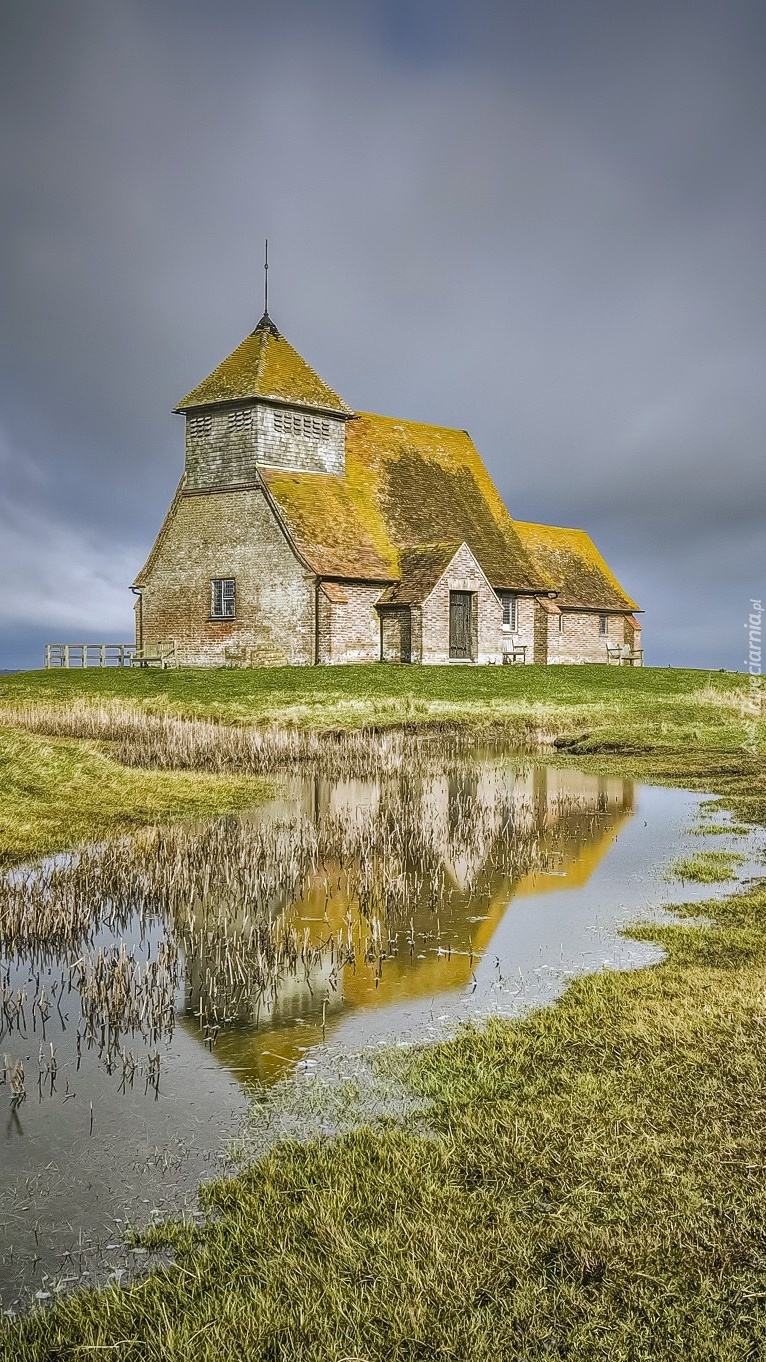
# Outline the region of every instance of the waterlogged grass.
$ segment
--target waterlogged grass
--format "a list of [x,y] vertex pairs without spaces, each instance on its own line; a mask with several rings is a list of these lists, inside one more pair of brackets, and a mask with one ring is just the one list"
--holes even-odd
[[678,859],[673,862],[668,872],[669,878],[690,882],[706,884],[722,883],[736,878],[736,870],[746,859],[741,855],[733,852],[719,850],[700,852],[688,857]]
[[727,835],[740,836],[747,835],[750,830],[746,824],[733,823],[704,823],[688,829],[691,836],[720,836]]
[[[380,1061],[428,1107],[429,1123],[379,1122],[335,1138],[280,1144],[242,1176],[202,1190],[208,1222],[153,1227],[143,1246],[171,1249],[173,1263],[126,1287],[76,1294],[5,1327],[0,1353],[21,1362],[71,1362],[101,1356],[136,1362],[242,1358],[286,1362],[414,1362],[421,1359],[516,1362],[569,1357],[596,1362],[738,1362],[766,1354],[766,887],[753,885],[743,894],[688,910],[687,923],[639,928],[632,934],[659,942],[668,954],[660,965],[634,973],[605,973],[576,981],[557,1005],[514,1023],[495,1021],[435,1047],[389,1053]],[[29,674],[0,682],[1,703],[115,699],[154,714],[315,729],[398,723],[468,722],[547,732],[561,742],[561,760],[592,769],[621,772],[716,791],[741,819],[766,822],[766,778],[761,761],[743,750],[742,677],[602,668],[460,669],[358,668],[265,673]],[[86,828],[104,780],[104,819],[146,821],[199,799],[240,799],[244,786],[231,777],[117,765],[103,744],[19,730],[5,732],[5,787],[0,798],[0,831],[21,845]],[[16,835],[8,820],[14,789],[30,825]]]
[[7,1355],[22,1362],[118,1355],[123,1362],[248,1358],[325,1362],[343,1359],[546,1359],[555,1358],[736,1362],[765,1355],[766,1315],[762,1307],[766,1266],[766,1044],[766,893],[760,888],[707,908],[715,923],[653,926],[639,934],[660,942],[668,953],[663,964],[637,973],[592,975],[573,984],[558,1005],[513,1024],[496,1021],[438,1046],[388,1055],[386,1060],[430,1106],[432,1133],[394,1123],[359,1129],[341,1138],[281,1144],[243,1176],[205,1189],[208,1224],[155,1227],[142,1239],[145,1247],[171,1247],[177,1262],[131,1286],[78,1295],[6,1328]]
[[263,782],[246,776],[212,776],[198,772],[131,770],[88,743],[46,739],[32,733],[0,728],[0,861],[12,862],[158,821],[176,817],[207,816],[258,803],[267,791]]
[[[110,830],[199,811],[216,812],[253,802],[253,790],[242,777],[268,774],[285,756],[317,758],[323,735],[401,729],[420,732],[461,728],[476,737],[498,735],[518,746],[554,745],[580,763],[604,753],[614,753],[633,774],[675,779],[676,767],[709,783],[709,754],[717,754],[716,770],[737,779],[745,769],[757,770],[757,762],[742,745],[753,738],[741,711],[748,679],[740,675],[666,669],[591,667],[337,667],[158,672],[111,669],[27,672],[0,678],[0,766],[7,780],[0,794],[0,860],[61,848]],[[758,720],[766,742],[766,720]]]
[[4,706],[27,701],[50,701],[64,706],[81,697],[94,703],[120,699],[152,713],[270,726],[290,726],[312,730],[454,723],[505,727],[511,736],[542,733],[565,739],[575,750],[635,752],[678,750],[685,747],[736,751],[748,735],[742,710],[747,694],[746,676],[675,669],[610,668],[604,665],[548,667],[392,667],[370,665],[347,667],[283,668],[256,670],[182,670],[162,672],[112,669],[30,672],[0,678],[0,722]]

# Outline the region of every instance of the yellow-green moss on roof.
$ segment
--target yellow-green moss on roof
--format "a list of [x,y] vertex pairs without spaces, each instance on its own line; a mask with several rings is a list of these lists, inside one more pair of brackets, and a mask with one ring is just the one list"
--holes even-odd
[[582,530],[515,521],[515,525],[523,543],[541,571],[549,577],[557,591],[556,603],[562,607],[625,611],[639,608],[623,589],[588,534]]
[[184,397],[175,410],[180,413],[198,407],[250,399],[261,399],[306,406],[341,415],[351,415],[351,409],[314,371],[272,325],[262,323],[200,384]]
[[340,477],[312,473],[290,474],[261,467],[262,476],[300,553],[319,575],[395,580],[401,578],[400,554],[427,545],[466,542],[495,589],[550,590],[550,581],[530,557],[467,432],[362,413],[346,425],[346,474]]
[[396,552],[374,507],[361,504],[347,478],[331,474],[286,472],[282,469],[259,466],[260,476],[295,547],[313,571],[322,576],[358,579],[385,583],[398,577],[398,566]]
[[454,541],[446,544],[422,545],[415,549],[400,551],[400,580],[387,589],[380,598],[379,605],[406,605],[419,604],[425,601],[462,546],[460,542]]

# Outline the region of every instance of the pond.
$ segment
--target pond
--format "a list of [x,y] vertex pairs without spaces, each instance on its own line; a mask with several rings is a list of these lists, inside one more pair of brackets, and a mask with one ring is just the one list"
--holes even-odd
[[[225,1150],[243,1124],[253,1094],[315,1071],[325,1053],[352,1054],[372,1045],[438,1037],[458,1021],[551,1002],[573,976],[605,967],[634,968],[661,958],[658,948],[619,935],[625,923],[664,912],[672,901],[709,898],[712,890],[669,882],[665,871],[675,856],[709,844],[690,833],[703,796],[583,773],[503,752],[440,753],[408,762],[406,750],[394,770],[337,778],[308,769],[281,778],[274,800],[239,817],[151,830],[8,873],[0,881],[0,1012],[2,1180],[0,1187],[0,1302],[8,1309],[76,1284],[129,1273],[144,1259],[123,1242],[126,1227],[194,1208],[197,1183],[226,1169]],[[756,834],[744,840],[744,874],[755,873]]]

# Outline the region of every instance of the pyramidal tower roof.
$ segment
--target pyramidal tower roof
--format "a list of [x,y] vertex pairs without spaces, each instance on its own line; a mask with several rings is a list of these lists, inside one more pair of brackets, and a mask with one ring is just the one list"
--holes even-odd
[[263,316],[254,330],[208,377],[181,400],[174,411],[181,413],[199,407],[256,399],[312,408],[340,416],[353,416],[353,411],[316,373],[283,337],[267,313]]

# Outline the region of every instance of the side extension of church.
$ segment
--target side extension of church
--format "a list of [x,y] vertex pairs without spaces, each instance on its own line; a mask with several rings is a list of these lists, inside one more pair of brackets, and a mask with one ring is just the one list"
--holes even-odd
[[512,521],[467,432],[355,412],[301,359],[265,313],[254,332],[175,409],[186,419],[185,471],[153,548],[136,582],[136,643],[146,652],[171,643],[180,665],[213,667],[327,663],[396,662],[462,664],[632,661],[641,662],[637,604],[628,597],[584,531]]

